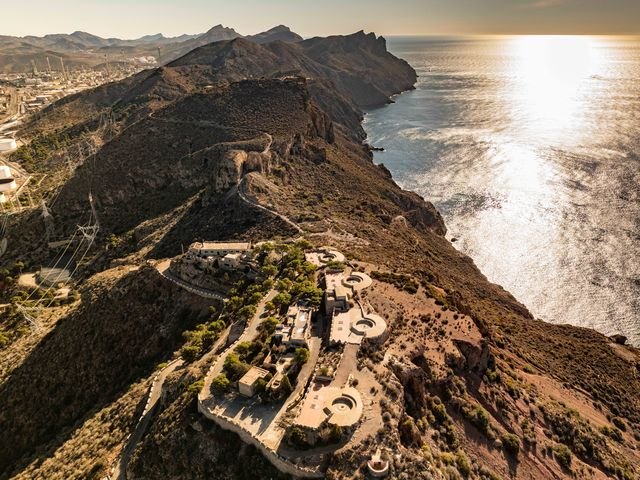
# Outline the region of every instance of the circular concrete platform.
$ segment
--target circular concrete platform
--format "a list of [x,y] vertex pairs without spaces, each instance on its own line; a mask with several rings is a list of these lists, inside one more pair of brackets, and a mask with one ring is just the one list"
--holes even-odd
[[341,253],[335,250],[329,249],[323,249],[319,254],[319,259],[322,263],[326,264],[330,262],[345,262],[345,256]]
[[378,315],[373,313],[369,313],[362,318],[354,322],[351,326],[351,330],[356,334],[368,339],[376,339],[383,336],[387,328],[386,321]]
[[344,285],[351,288],[355,291],[359,291],[369,287],[372,283],[372,279],[367,274],[360,272],[353,272],[342,281]]
[[328,423],[343,427],[348,427],[356,424],[361,418],[363,411],[363,405],[361,397],[358,391],[354,388],[350,387],[344,388],[332,388],[330,393],[327,394],[324,409],[328,416]]

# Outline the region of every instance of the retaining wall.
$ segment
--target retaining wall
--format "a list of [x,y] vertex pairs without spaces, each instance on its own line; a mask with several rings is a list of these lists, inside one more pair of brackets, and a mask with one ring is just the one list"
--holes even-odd
[[298,466],[268,448],[261,442],[253,436],[251,432],[223,417],[212,412],[203,406],[201,402],[198,402],[198,410],[206,417],[212,420],[219,426],[225,430],[234,432],[246,443],[251,444],[258,448],[266,459],[280,471],[298,478],[324,478],[324,473],[320,471],[308,469]]

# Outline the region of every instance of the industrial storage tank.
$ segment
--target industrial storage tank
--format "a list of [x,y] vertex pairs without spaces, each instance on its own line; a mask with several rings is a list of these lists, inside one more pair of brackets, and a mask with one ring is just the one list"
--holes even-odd
[[0,168],[0,203],[3,203],[7,201],[6,193],[12,192],[17,189],[17,185],[14,178],[13,178],[11,170],[8,166],[2,165]]
[[0,152],[4,152],[13,150],[17,148],[17,146],[16,141],[12,138],[0,138]]

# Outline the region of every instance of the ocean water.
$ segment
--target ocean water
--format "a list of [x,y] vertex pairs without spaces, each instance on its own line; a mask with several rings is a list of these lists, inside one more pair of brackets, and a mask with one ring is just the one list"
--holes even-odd
[[640,37],[526,37],[453,37],[391,38],[387,44],[393,53],[407,60],[419,74],[416,90],[397,96],[394,104],[368,112],[364,123],[371,144],[386,150],[375,154],[375,162],[386,164],[400,185],[416,192],[435,204],[443,215],[455,247],[471,256],[490,280],[507,288],[539,318],[552,323],[568,323],[597,329],[607,335],[621,333],[640,346]]

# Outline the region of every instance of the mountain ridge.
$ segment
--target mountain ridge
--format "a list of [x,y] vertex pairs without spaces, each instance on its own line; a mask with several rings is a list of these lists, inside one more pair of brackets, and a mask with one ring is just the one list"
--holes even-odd
[[21,37],[4,35],[0,37],[0,71],[7,73],[31,72],[31,59],[42,65],[46,62],[45,54],[63,57],[70,68],[91,67],[104,63],[104,55],[111,56],[113,61],[123,61],[133,63],[136,57],[157,56],[160,48],[162,60],[165,63],[175,59],[198,47],[208,43],[242,37],[258,43],[265,43],[277,40],[291,42],[297,42],[303,38],[291,31],[287,26],[279,25],[266,31],[251,35],[243,36],[231,28],[218,24],[201,34],[184,34],[173,37],[165,37],[162,33],[147,35],[134,39],[104,38],[84,31],[75,31],[70,34],[48,34],[41,37],[29,35]]

